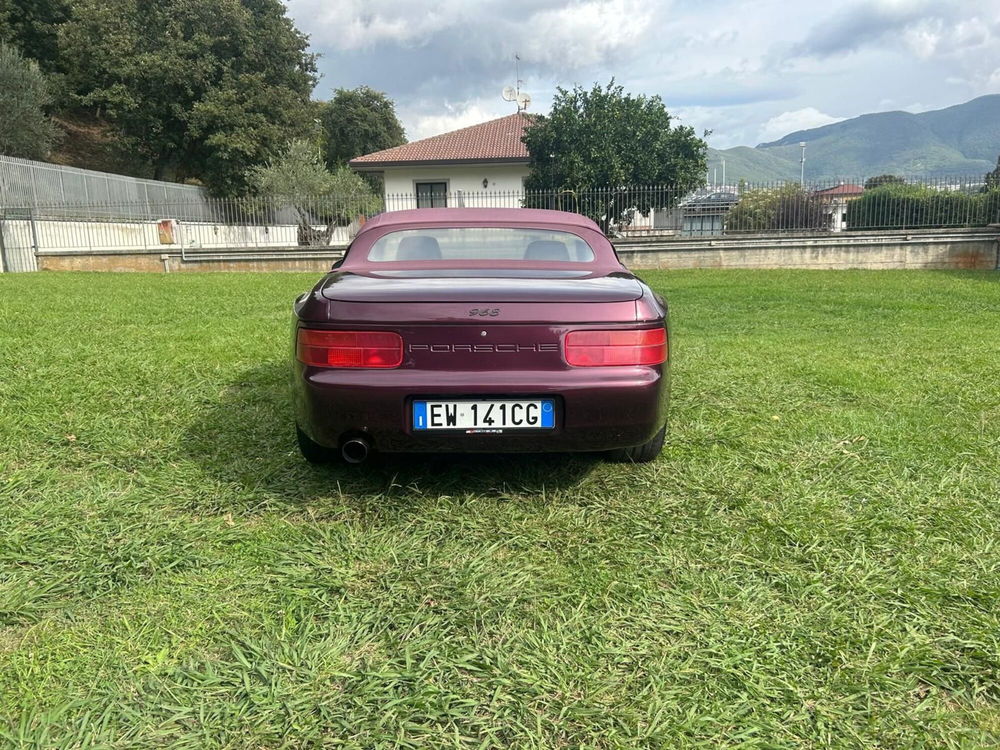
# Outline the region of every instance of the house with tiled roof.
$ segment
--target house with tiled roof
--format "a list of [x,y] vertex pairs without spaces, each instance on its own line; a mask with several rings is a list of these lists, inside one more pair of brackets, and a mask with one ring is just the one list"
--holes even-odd
[[358,157],[348,162],[351,168],[360,172],[376,173],[382,177],[388,209],[473,205],[502,207],[508,205],[519,205],[523,182],[528,173],[529,154],[521,140],[524,130],[531,124],[531,115],[519,112],[504,117]]
[[825,213],[829,216],[828,225],[831,231],[838,232],[847,228],[847,208],[849,202],[858,198],[864,193],[864,187],[859,185],[841,182],[837,186],[813,191],[813,196],[822,201]]

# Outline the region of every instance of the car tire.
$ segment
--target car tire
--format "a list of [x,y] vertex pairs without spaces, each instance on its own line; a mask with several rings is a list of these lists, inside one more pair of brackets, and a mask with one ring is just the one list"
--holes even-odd
[[608,460],[619,463],[645,463],[653,461],[660,453],[665,442],[666,426],[665,424],[653,438],[641,445],[612,450],[608,454]]
[[296,424],[296,434],[298,446],[302,457],[308,462],[312,464],[319,465],[332,463],[337,458],[337,453],[333,450],[317,443],[310,438]]

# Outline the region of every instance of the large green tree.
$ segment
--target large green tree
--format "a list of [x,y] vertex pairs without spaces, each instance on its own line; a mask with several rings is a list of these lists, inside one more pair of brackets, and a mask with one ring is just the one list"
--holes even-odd
[[26,59],[11,45],[0,42],[0,154],[37,159],[47,155],[55,138],[55,129],[44,111],[50,102],[45,76],[34,61]]
[[[558,191],[571,196],[577,209],[606,228],[627,223],[635,212],[645,215],[652,209],[669,207],[687,192],[703,184],[707,169],[707,145],[691,127],[675,125],[659,96],[629,95],[613,81],[605,86],[595,85],[588,90],[578,86],[569,91],[559,87],[549,116],[535,117],[522,138],[530,154],[530,172],[524,186],[530,191]],[[649,186],[669,186],[669,190],[648,190]]]
[[35,60],[44,72],[53,72],[59,70],[58,45],[58,28],[70,15],[70,0],[0,0],[0,41],[9,42],[19,49],[25,56]]
[[66,66],[67,82],[79,104],[93,109],[114,124],[128,144],[147,159],[156,178],[198,178],[216,194],[231,195],[245,191],[245,171],[292,138],[308,132],[312,123],[309,96],[315,83],[315,56],[307,52],[307,38],[294,27],[281,0],[74,0],[72,17],[60,29],[59,40],[62,57],[74,60],[74,66]]
[[337,89],[331,101],[324,105],[321,120],[326,141],[325,158],[327,165],[331,168],[346,164],[349,160],[361,155],[405,144],[405,131],[396,115],[394,104],[385,94],[365,86],[352,89]]

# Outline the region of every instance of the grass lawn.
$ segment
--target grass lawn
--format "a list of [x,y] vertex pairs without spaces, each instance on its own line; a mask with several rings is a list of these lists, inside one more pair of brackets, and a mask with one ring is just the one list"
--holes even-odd
[[304,275],[210,275],[25,274],[0,276],[0,744],[19,747],[587,747],[984,747],[1000,742],[1000,273],[694,271],[644,274],[672,303],[674,396],[668,445],[659,461],[642,467],[609,465],[588,457],[403,457],[361,467],[310,468],[294,451],[286,388],[290,302],[314,280]]

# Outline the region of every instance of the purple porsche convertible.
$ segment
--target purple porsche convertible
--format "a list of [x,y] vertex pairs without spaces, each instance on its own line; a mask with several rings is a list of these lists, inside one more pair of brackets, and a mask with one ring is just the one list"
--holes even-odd
[[642,462],[656,458],[664,441],[669,386],[667,309],[665,302],[620,263],[611,244],[593,221],[571,213],[544,210],[444,208],[385,213],[366,223],[335,268],[296,301],[294,395],[299,446],[305,459],[319,463],[340,457],[351,463],[361,463],[372,452],[518,452],[606,451],[615,460]]

